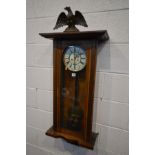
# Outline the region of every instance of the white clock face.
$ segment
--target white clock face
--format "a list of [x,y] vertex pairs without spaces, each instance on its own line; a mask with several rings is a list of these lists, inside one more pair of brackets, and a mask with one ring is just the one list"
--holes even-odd
[[64,60],[65,68],[67,69],[74,72],[77,72],[83,69],[84,69],[84,68],[86,65],[86,54],[85,50],[80,47],[76,46],[69,46],[65,49],[64,53],[63,62]]

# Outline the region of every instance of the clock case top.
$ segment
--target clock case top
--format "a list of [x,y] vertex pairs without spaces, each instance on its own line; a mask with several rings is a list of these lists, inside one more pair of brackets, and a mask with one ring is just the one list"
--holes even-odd
[[74,32],[64,32],[48,33],[40,33],[38,34],[45,38],[52,39],[52,40],[54,39],[61,40],[66,39],[64,40],[73,39],[77,40],[86,39],[94,39],[100,41],[105,41],[109,39],[109,37],[107,31],[108,30],[100,30],[96,31],[90,31]]
[[[69,142],[72,143],[91,149],[93,149],[97,135],[97,133],[92,132],[93,110],[94,88],[95,83],[96,65],[97,45],[109,39],[109,38],[108,34],[106,30],[101,30],[99,31],[95,31],[73,32],[69,32],[47,33],[40,33],[39,35],[48,39],[52,39],[54,42],[53,50],[54,49],[53,55],[54,65],[53,63],[54,81],[54,88],[53,113],[53,127],[52,127],[45,133],[49,136],[51,136],[57,138],[63,138]],[[60,110],[61,94],[60,96],[61,89],[60,82],[61,84],[62,69],[61,60],[63,55],[63,51],[67,46],[74,45],[78,45],[83,47],[87,52],[87,56],[89,57],[85,71],[85,75],[86,79],[84,83],[81,83],[81,87],[87,87],[87,90],[84,92],[86,97],[84,107],[86,111],[83,130],[82,132],[82,136],[78,133],[71,132],[67,130],[61,129],[60,125],[61,123]],[[85,83],[90,83],[88,84]]]

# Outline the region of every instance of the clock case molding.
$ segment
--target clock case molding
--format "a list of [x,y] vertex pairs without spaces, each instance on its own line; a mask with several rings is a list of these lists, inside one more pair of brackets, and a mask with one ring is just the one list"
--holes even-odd
[[[106,30],[101,30],[97,31],[93,31],[73,32],[69,32],[47,33],[39,33],[42,37],[53,40],[53,87],[54,85],[53,92],[53,126],[47,130],[46,135],[57,138],[62,138],[71,143],[85,147],[91,149],[93,149],[98,133],[96,133],[92,132],[93,112],[94,91],[95,81],[96,69],[97,47],[99,44],[104,42],[109,39],[109,38],[108,34]],[[86,97],[84,105],[84,118],[83,129],[82,133],[73,132],[69,130],[63,129],[61,127],[60,107],[61,99],[61,94],[60,96],[62,79],[61,77],[62,75],[62,65],[61,63],[63,58],[63,52],[66,47],[72,45],[76,45],[80,46],[86,50],[87,56],[87,63],[85,69],[86,80],[85,82],[81,84],[84,89],[86,87],[85,92],[82,92]]]

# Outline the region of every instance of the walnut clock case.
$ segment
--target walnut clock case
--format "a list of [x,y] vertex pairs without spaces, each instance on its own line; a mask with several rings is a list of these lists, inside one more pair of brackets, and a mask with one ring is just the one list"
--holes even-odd
[[63,138],[69,142],[88,148],[93,149],[97,135],[97,133],[92,132],[93,112],[94,89],[95,81],[96,69],[97,47],[98,44],[108,40],[108,34],[106,30],[101,31],[95,31],[73,32],[51,33],[40,33],[40,35],[46,38],[53,40],[53,57],[54,61],[53,68],[53,82],[54,86],[53,91],[54,95],[53,106],[53,126],[47,130],[46,134],[53,137],[58,138]]

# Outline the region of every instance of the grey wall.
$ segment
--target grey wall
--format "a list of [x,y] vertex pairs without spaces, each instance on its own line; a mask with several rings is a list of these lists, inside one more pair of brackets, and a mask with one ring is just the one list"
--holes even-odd
[[[128,89],[128,71],[129,73],[128,64],[128,47],[128,28],[129,24],[128,17],[128,0],[52,0],[27,0],[27,155],[128,155],[129,150],[128,143],[129,138],[128,125],[128,112],[129,108]],[[79,27],[80,30],[100,30],[107,29],[111,40],[99,48],[96,77],[95,95],[94,102],[97,108],[97,113],[94,130],[99,132],[99,136],[95,146],[94,152],[89,150],[69,144],[61,139],[55,139],[45,135],[46,130],[52,125],[52,114],[53,110],[52,105],[53,101],[52,90],[53,92],[52,81],[52,56],[53,48],[52,41],[42,38],[37,34],[41,32],[52,32],[58,15],[62,11],[65,6],[70,6],[74,10],[80,10],[84,15],[88,24],[88,29]],[[64,31],[63,27],[57,31]]]

